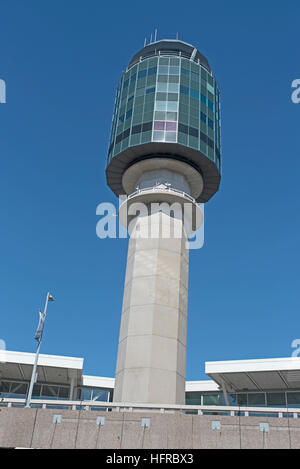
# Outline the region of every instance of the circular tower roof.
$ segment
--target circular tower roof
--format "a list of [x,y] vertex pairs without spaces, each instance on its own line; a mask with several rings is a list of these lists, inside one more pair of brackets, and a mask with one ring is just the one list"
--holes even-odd
[[205,56],[200,53],[198,49],[191,45],[182,41],[169,39],[163,39],[145,46],[137,53],[133,56],[129,64],[128,68],[129,68],[141,60],[151,56],[156,55],[160,52],[166,53],[167,52],[174,52],[181,53],[181,56],[190,59],[193,57],[193,60],[198,61],[203,66],[211,73],[211,69],[209,63]]

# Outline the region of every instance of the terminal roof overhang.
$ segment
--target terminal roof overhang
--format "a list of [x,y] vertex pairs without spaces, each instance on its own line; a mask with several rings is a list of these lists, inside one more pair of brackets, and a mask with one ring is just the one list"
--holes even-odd
[[[70,384],[71,381],[79,382],[81,380],[83,364],[83,359],[81,358],[60,356],[40,354],[38,362],[38,366],[37,370],[39,382],[45,382],[55,384]],[[30,381],[35,357],[35,353],[29,353],[9,351],[1,351],[0,362],[0,378],[24,381]]]
[[[300,389],[300,357],[283,358],[209,362],[205,362],[205,372],[212,379],[201,381],[186,381],[186,391],[193,392],[214,392],[224,388],[229,392],[249,392],[273,390],[282,391]],[[111,378],[83,375],[83,358],[40,354],[38,364],[38,382],[53,384],[81,386],[95,387],[113,389],[115,380]],[[0,379],[23,381],[30,381],[35,357],[35,353],[29,353],[0,350]]]
[[300,388],[300,357],[291,357],[287,358],[261,359],[250,360],[205,362],[205,371],[207,375],[223,388],[230,392],[274,390],[291,390]]

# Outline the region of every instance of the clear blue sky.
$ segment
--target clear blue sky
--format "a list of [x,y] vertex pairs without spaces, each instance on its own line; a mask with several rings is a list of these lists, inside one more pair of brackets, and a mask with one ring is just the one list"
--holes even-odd
[[179,38],[196,46],[208,59],[216,75],[222,94],[222,143],[223,171],[220,192],[206,205],[205,244],[202,250],[191,251],[188,326],[187,379],[204,379],[204,361],[280,357],[291,356],[291,340],[300,337],[300,260],[299,249],[300,231],[299,138],[300,106],[291,102],[291,81],[300,77],[299,26],[300,6],[298,0],[280,1],[265,0],[246,2],[227,0],[202,1],[102,2],[98,0],[0,0],[0,77],[7,83],[7,104],[0,104],[0,131],[1,159],[0,182],[0,337],[6,341],[7,349],[32,352],[36,349],[33,337],[38,322],[38,309],[44,306],[45,295],[49,289],[57,300],[49,306],[42,353],[85,357],[84,374],[114,376],[128,240],[101,240],[96,237],[96,206],[103,201],[117,202],[116,198],[106,186],[104,168],[116,85],[131,56],[144,45],[144,37],[158,28],[158,38]]

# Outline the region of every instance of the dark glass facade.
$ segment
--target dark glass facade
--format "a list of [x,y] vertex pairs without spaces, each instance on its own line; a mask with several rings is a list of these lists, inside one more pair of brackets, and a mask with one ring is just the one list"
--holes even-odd
[[184,57],[165,56],[160,54],[156,57],[146,58],[124,72],[117,90],[108,155],[107,164],[115,157],[130,147],[153,142],[170,143],[176,143],[200,152],[215,164],[219,171],[221,166],[220,145],[220,93],[215,79],[211,72],[202,65]]

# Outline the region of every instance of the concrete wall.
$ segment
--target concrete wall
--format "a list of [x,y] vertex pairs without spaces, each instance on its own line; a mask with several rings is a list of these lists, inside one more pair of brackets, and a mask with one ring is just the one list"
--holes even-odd
[[[107,412],[12,408],[0,408],[0,447],[5,447],[85,449],[139,449],[143,448],[168,449],[241,449],[276,449],[300,449],[300,419],[252,417],[208,416],[175,414],[146,413],[142,412]],[[150,418],[150,427],[144,429],[141,425],[141,418]],[[260,423],[269,423],[269,433],[264,433],[260,431]],[[96,420],[98,416],[105,416],[104,426],[96,426]],[[62,416],[61,423],[53,424],[54,413]],[[212,430],[212,421],[218,421],[221,425],[220,430]]]

